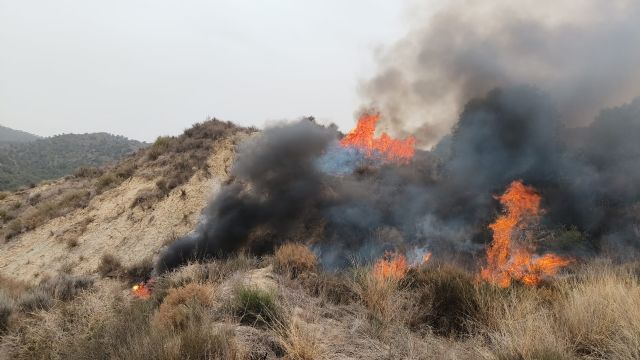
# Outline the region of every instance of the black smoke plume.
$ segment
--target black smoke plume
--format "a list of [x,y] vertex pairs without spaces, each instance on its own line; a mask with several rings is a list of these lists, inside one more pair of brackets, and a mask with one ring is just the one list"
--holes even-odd
[[[621,259],[634,256],[640,248],[640,132],[640,100],[629,100],[640,93],[640,72],[636,71],[640,62],[640,5],[624,1],[608,8],[603,2],[585,1],[570,21],[541,5],[533,11],[527,0],[518,12],[506,2],[493,2],[493,11],[486,11],[487,2],[461,2],[447,7],[426,26],[419,26],[381,59],[381,73],[363,86],[365,94],[382,114],[382,120],[399,134],[414,131],[423,145],[434,145],[430,150],[418,151],[410,164],[395,164],[364,157],[362,153],[337,145],[341,135],[332,127],[326,128],[307,120],[267,129],[239,147],[230,182],[222,188],[203,213],[203,219],[194,232],[170,245],[160,256],[155,270],[161,273],[193,259],[230,256],[242,250],[258,255],[270,252],[279,244],[292,241],[308,243],[327,268],[339,268],[354,260],[369,261],[397,248],[418,258],[427,250],[434,252],[434,258],[449,259],[470,267],[477,266],[491,236],[486,227],[500,211],[494,195],[501,194],[511,181],[519,179],[542,193],[544,213],[539,248],[581,257],[604,254]],[[553,2],[559,8],[575,5],[572,1]],[[593,14],[608,14],[608,22],[600,21]]]

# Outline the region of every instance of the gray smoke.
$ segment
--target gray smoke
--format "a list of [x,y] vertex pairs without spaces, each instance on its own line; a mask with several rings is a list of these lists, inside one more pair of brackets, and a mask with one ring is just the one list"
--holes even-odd
[[580,257],[602,254],[619,258],[633,256],[640,247],[640,130],[640,100],[627,100],[640,94],[640,72],[635,70],[640,63],[640,5],[631,2],[557,1],[555,9],[573,9],[572,16],[559,15],[544,5],[532,9],[527,1],[518,4],[519,11],[501,0],[488,8],[487,2],[455,2],[423,27],[418,27],[381,59],[382,72],[364,86],[363,91],[397,133],[417,135],[424,145],[434,145],[430,151],[419,151],[409,164],[401,165],[368,158],[355,149],[345,149],[337,144],[341,135],[332,127],[325,128],[307,120],[267,129],[240,147],[230,182],[222,188],[204,212],[203,219],[194,232],[170,245],[161,255],[155,270],[160,273],[194,259],[231,256],[243,250],[261,256],[282,243],[292,241],[309,244],[327,268],[340,268],[355,258],[365,262],[379,257],[387,250],[400,250],[417,258],[428,249],[438,258],[476,267],[491,236],[486,227],[501,211],[494,195],[502,193],[511,181],[519,179],[536,188],[542,195],[544,212],[542,227],[552,235],[572,228],[582,237],[560,241],[552,236],[539,239],[539,248]]
[[361,92],[366,102],[382,112],[386,127],[396,136],[415,135],[421,146],[430,147],[450,131],[464,104],[472,98],[482,96],[492,88],[515,86],[526,84],[534,86],[548,94],[552,98],[564,124],[585,125],[592,121],[601,109],[628,102],[640,93],[640,46],[640,4],[636,1],[565,0],[551,1],[471,1],[457,1],[453,0],[433,17],[419,21],[401,41],[382,52],[378,59],[379,70],[376,76],[361,84]]

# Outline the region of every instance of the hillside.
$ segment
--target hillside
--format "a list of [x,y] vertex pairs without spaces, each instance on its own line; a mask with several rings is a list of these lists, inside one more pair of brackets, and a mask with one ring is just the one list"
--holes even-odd
[[[99,168],[86,168],[69,177],[23,190],[0,194],[0,272],[0,359],[313,359],[637,359],[640,341],[640,288],[637,262],[620,265],[597,259],[573,264],[563,276],[551,277],[536,287],[518,283],[508,289],[478,281],[478,275],[442,258],[403,268],[391,258],[373,265],[355,264],[336,272],[325,269],[312,251],[302,244],[284,244],[271,253],[258,257],[240,252],[223,259],[192,259],[189,264],[160,275],[152,273],[152,262],[166,246],[194,230],[207,214],[207,203],[227,190],[242,162],[236,162],[237,150],[266,155],[243,142],[249,139],[254,146],[269,137],[231,124],[213,120],[195,126],[178,137],[159,138],[152,146],[140,150],[118,162]],[[270,165],[255,174],[261,178],[269,178]],[[293,156],[276,157],[288,164]],[[314,235],[306,231],[303,242]]]
[[21,143],[33,141],[40,139],[40,137],[23,131],[13,129],[0,125],[0,143]]
[[103,133],[95,133],[93,134],[67,134],[18,143],[0,143],[0,190],[11,190],[23,186],[27,186],[45,180],[58,178],[72,173],[80,167],[91,167],[100,166],[121,158],[145,146],[143,143],[120,136]]
[[62,264],[74,264],[79,272],[93,272],[102,254],[109,252],[122,257],[124,263],[133,263],[150,255],[173,236],[180,236],[192,229],[212,190],[227,177],[227,168],[231,164],[234,145],[249,131],[224,122],[213,121],[197,125],[180,136],[159,138],[151,147],[142,149],[120,161],[100,168],[83,168],[71,176],[21,191],[0,193],[0,238],[7,242],[1,246],[0,267],[2,274],[26,280],[38,280],[47,273],[55,272]]

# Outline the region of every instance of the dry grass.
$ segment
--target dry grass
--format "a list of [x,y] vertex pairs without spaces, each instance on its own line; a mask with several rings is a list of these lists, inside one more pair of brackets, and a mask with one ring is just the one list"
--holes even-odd
[[449,265],[437,265],[411,270],[403,281],[408,286],[414,288],[417,296],[417,305],[414,313],[409,320],[409,324],[416,329],[427,324],[437,334],[447,336],[460,336],[469,335],[472,330],[473,321],[479,318],[480,309],[476,286],[476,282],[472,276],[465,271]]
[[[106,358],[119,359],[281,358],[294,359],[352,358],[363,359],[413,358],[418,359],[637,359],[640,346],[640,289],[637,273],[630,267],[589,265],[567,277],[554,280],[539,287],[514,286],[506,290],[478,282],[473,275],[449,266],[433,266],[409,272],[403,280],[381,280],[373,276],[370,268],[360,267],[337,274],[310,272],[294,278],[276,276],[277,288],[272,291],[236,282],[244,271],[266,266],[264,262],[242,256],[237,259],[192,264],[157,278],[151,300],[136,300],[125,294],[128,286],[122,279],[102,280],[107,283],[88,292],[83,281],[64,274],[33,288],[20,283],[0,279],[0,324],[4,332],[0,337],[0,349],[6,349],[11,358],[78,359]],[[350,299],[346,301],[328,301],[333,288]]]
[[122,275],[123,270],[122,265],[120,261],[116,256],[112,254],[107,253],[102,255],[100,262],[96,270],[103,277],[118,277]]
[[640,286],[637,276],[628,270],[613,269],[609,266],[589,268],[581,279],[567,282],[563,287],[567,297],[557,304],[557,309],[559,321],[566,329],[569,340],[576,353],[594,358],[605,359],[611,358],[620,359],[640,359]]
[[158,328],[165,329],[184,329],[189,323],[193,322],[200,321],[202,317],[202,308],[210,306],[212,302],[211,288],[200,284],[191,283],[183,287],[169,290],[167,294],[154,317],[154,323]]
[[283,245],[276,250],[273,261],[274,266],[274,270],[283,273],[287,273],[290,277],[294,278],[304,272],[314,271],[317,266],[317,259],[315,255],[307,246],[300,244],[289,243],[284,245]]
[[320,340],[321,335],[318,330],[313,328],[299,317],[294,315],[290,320],[285,323],[279,323],[274,325],[274,329],[277,334],[283,349],[286,353],[288,359],[295,360],[306,360],[327,359],[328,351]]
[[382,279],[375,276],[370,267],[359,267],[354,270],[353,279],[351,286],[361,303],[365,306],[376,325],[377,326],[383,326],[388,323],[398,320],[402,316],[401,309],[404,304],[404,300],[399,290],[400,283],[398,278],[389,277]]
[[1,334],[8,330],[9,326],[10,318],[14,311],[15,306],[14,301],[11,297],[4,292],[0,292],[0,334]]

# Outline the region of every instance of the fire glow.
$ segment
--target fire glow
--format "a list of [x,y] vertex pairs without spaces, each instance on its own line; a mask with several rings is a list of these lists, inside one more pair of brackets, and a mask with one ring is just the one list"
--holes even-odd
[[410,136],[403,140],[392,139],[388,134],[382,133],[379,138],[375,138],[376,125],[380,118],[379,114],[365,114],[359,118],[355,129],[348,133],[340,142],[343,147],[353,147],[362,150],[367,157],[382,156],[385,160],[402,164],[408,164],[415,154],[415,138]]
[[134,297],[145,300],[150,298],[151,296],[151,290],[147,283],[141,282],[142,283],[135,284],[132,288],[132,293]]
[[[384,256],[374,264],[373,271],[374,278],[380,281],[389,280],[401,280],[407,273],[410,267],[405,256],[398,252],[391,252],[385,252]],[[422,256],[421,263],[415,265],[418,266],[427,263],[431,257],[431,253],[429,252]]]
[[509,287],[514,280],[530,286],[539,284],[542,278],[555,275],[561,268],[573,262],[572,259],[564,258],[554,254],[547,254],[540,256],[534,256],[528,249],[513,242],[513,238],[528,226],[538,221],[541,212],[540,205],[541,198],[534,188],[525,185],[520,181],[513,181],[505,192],[498,199],[504,208],[505,213],[497,218],[489,227],[493,232],[493,240],[487,251],[487,266],[481,269],[480,278],[504,288]]

